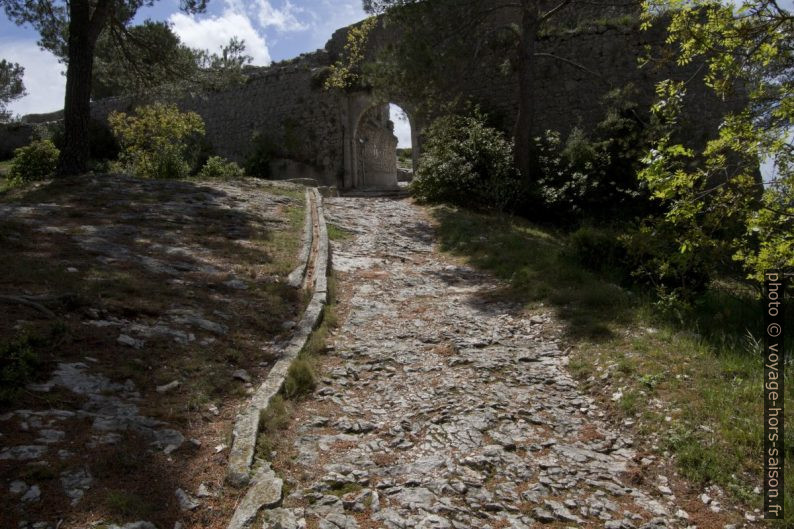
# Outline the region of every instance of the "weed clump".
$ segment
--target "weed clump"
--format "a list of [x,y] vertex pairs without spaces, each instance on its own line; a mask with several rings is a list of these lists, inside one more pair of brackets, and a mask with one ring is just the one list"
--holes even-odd
[[29,337],[23,336],[10,341],[0,343],[0,402],[9,402],[15,399],[23,387],[32,381],[40,362],[38,356],[31,346],[31,341]]
[[316,387],[316,378],[313,363],[309,358],[298,358],[293,362],[288,371],[284,386],[284,393],[287,398],[292,399],[310,394]]

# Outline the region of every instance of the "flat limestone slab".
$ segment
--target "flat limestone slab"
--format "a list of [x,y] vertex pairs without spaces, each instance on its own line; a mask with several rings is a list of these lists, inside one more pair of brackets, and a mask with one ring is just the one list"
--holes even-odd
[[245,529],[251,526],[260,510],[264,508],[271,508],[279,505],[281,501],[283,482],[281,478],[277,477],[269,465],[265,465],[254,475],[253,483],[237,508],[227,528],[232,529]]

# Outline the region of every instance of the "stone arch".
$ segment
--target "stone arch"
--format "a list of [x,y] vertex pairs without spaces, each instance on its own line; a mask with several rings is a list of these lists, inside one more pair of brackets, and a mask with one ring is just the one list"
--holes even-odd
[[368,93],[350,95],[348,103],[348,115],[350,120],[347,129],[345,152],[345,169],[344,188],[397,188],[397,162],[396,157],[397,139],[393,133],[393,124],[389,119],[389,104],[393,103],[401,108],[407,116],[411,130],[413,167],[416,169],[419,156],[419,131],[411,106],[399,100],[376,100]]

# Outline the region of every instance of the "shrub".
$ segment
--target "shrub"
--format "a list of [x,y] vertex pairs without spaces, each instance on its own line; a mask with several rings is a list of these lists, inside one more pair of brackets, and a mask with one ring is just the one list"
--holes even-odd
[[[647,152],[650,134],[655,124],[646,124],[638,118],[637,104],[633,102],[636,92],[632,85],[621,88],[604,96],[605,117],[590,134],[575,126],[564,139],[557,131],[547,131],[534,141],[538,162],[538,178],[529,207],[546,220],[551,216],[563,220],[582,215],[597,219],[631,218],[646,214],[650,208],[647,187],[638,180],[637,174],[642,166],[642,159]],[[543,205],[538,211],[537,204]]]
[[420,200],[428,202],[444,202],[479,209],[505,210],[515,204],[521,193],[521,184],[518,174],[513,165],[513,145],[500,131],[486,126],[482,114],[476,113],[472,116],[447,115],[434,121],[426,132],[426,140],[417,175],[412,184],[414,195]]
[[0,344],[0,402],[11,402],[23,387],[32,380],[39,365],[38,357],[31,347],[30,340],[26,337],[21,337],[14,340]]
[[291,365],[288,371],[284,384],[284,393],[287,398],[291,399],[312,393],[316,387],[316,379],[312,362],[306,358],[297,358]]
[[250,151],[244,163],[244,167],[245,173],[251,176],[262,178],[270,178],[271,174],[270,164],[277,155],[279,148],[276,142],[269,136],[260,132],[255,132],[252,138]]
[[620,274],[622,280],[628,266],[626,248],[618,233],[609,229],[589,226],[583,226],[571,234],[568,239],[567,254],[583,266],[592,271],[616,275]]
[[243,177],[245,174],[238,164],[217,156],[211,156],[198,173],[198,177],[205,178],[232,179]]
[[[90,150],[90,158],[95,161],[115,160],[118,157],[120,149],[118,142],[107,124],[92,118],[89,122],[88,134],[88,138]],[[48,139],[52,141],[58,149],[62,149],[65,142],[65,138],[64,125],[63,121],[51,122],[53,123],[40,124],[36,126],[36,134],[41,139]]]
[[186,156],[190,148],[198,144],[198,140],[204,135],[204,123],[198,114],[191,112],[180,112],[176,106],[157,103],[152,105],[137,108],[133,117],[124,113],[114,112],[109,116],[108,121],[122,148],[119,158],[121,168],[136,176],[144,178],[183,178],[189,175],[191,166]]
[[730,262],[730,253],[717,247],[704,248],[696,252],[680,252],[681,233],[674,226],[647,219],[638,226],[630,229],[621,238],[627,252],[627,259],[633,275],[637,281],[654,287],[660,299],[662,308],[678,310],[688,308],[692,301],[704,292],[717,270],[715,263]]
[[56,168],[59,155],[59,151],[51,140],[37,140],[27,146],[19,148],[14,151],[14,156],[9,173],[9,179],[16,184],[45,179],[53,175]]

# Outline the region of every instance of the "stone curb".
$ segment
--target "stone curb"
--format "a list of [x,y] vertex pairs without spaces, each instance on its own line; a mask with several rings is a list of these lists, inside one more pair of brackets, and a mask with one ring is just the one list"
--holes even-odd
[[315,263],[315,270],[321,270],[325,273],[315,273],[314,293],[318,293],[327,294],[328,286],[327,270],[329,265],[330,249],[326,222],[324,212],[323,199],[318,189],[316,187],[312,190],[315,195],[315,203],[317,204],[318,224],[318,252]]
[[[226,479],[231,486],[242,487],[251,484],[251,467],[253,463],[261,412],[267,408],[271,400],[281,389],[290,366],[305,345],[311,333],[320,323],[324,306],[327,300],[327,272],[329,252],[328,237],[322,206],[322,200],[317,190],[312,189],[316,199],[319,229],[317,253],[315,257],[315,289],[310,302],[295,330],[289,343],[284,349],[280,358],[269,372],[265,380],[256,391],[247,407],[237,417],[233,431],[233,438]],[[261,488],[261,481],[269,479],[270,473],[260,473],[256,475],[252,489]],[[240,527],[230,524],[229,528]]]
[[312,206],[311,198],[312,194],[311,190],[307,188],[305,192],[305,198],[306,210],[304,226],[304,231],[302,239],[302,247],[299,256],[299,264],[289,275],[287,281],[288,285],[294,288],[300,288],[303,283],[308,266],[313,239]]

